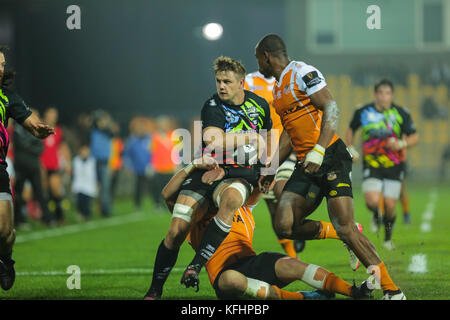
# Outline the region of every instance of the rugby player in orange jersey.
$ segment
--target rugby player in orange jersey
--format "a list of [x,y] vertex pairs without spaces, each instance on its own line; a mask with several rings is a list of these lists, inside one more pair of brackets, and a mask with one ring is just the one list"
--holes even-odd
[[[383,299],[394,300],[406,300],[405,294],[393,283],[384,264],[379,257],[373,244],[357,228],[354,221],[351,177],[352,159],[344,143],[336,134],[339,111],[337,105],[332,96],[320,71],[304,62],[290,60],[284,42],[278,35],[270,34],[260,40],[254,50],[260,72],[266,77],[274,76],[277,81],[274,87],[274,108],[280,116],[285,130],[280,138],[278,160],[280,164],[286,159],[293,148],[296,152],[298,161],[294,172],[284,188],[275,218],[275,229],[279,236],[292,239],[308,239],[317,237],[321,229],[321,222],[305,219],[311,212],[310,208],[314,202],[326,196],[329,217],[339,237],[356,255],[370,271],[376,270],[384,295]],[[274,179],[273,175],[262,175],[260,179],[260,188],[267,192],[266,183]]]
[[[371,291],[365,281],[358,287],[351,285],[335,275],[319,266],[306,263],[282,254],[273,252],[263,252],[257,256],[252,246],[255,223],[252,212],[261,194],[255,189],[248,201],[235,212],[229,234],[206,263],[206,268],[209,278],[218,298],[225,299],[245,298],[298,300],[305,299],[326,299],[337,293],[356,298],[365,298],[370,296]],[[198,249],[206,227],[212,220],[218,211],[210,202],[205,202],[194,214],[191,221],[191,230],[188,236],[188,240],[194,250]],[[182,184],[188,176],[185,170],[180,170],[163,189],[162,194],[171,212]],[[315,291],[292,292],[281,289],[283,287],[296,280],[302,281],[319,290]],[[203,173],[202,179],[206,184],[222,179],[224,172],[224,168],[216,168]],[[214,168],[212,165],[197,164],[194,168],[203,169]],[[145,300],[153,300],[161,298],[161,296],[147,294]],[[228,187],[231,183],[227,182],[218,187],[223,189]]]

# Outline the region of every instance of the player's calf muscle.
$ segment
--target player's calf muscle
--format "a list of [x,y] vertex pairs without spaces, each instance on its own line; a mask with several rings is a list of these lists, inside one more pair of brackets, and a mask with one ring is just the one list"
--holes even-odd
[[167,248],[172,249],[179,248],[186,238],[189,231],[189,223],[181,219],[177,218],[173,218],[170,227],[166,236],[164,242]]

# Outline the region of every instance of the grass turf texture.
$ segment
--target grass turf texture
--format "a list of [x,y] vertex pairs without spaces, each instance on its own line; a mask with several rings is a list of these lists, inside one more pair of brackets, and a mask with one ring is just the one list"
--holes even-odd
[[[166,233],[171,218],[166,210],[155,210],[147,199],[140,213],[135,211],[130,199],[117,199],[115,205],[115,216],[107,219],[96,217],[90,222],[75,224],[75,214],[72,209],[67,212],[69,226],[47,230],[35,224],[32,231],[19,231],[13,257],[16,261],[16,283],[9,292],[0,291],[0,299],[141,299],[147,290],[151,279],[152,267],[158,245]],[[447,257],[450,247],[448,228],[450,217],[446,212],[450,206],[450,187],[413,184],[408,183],[411,202],[412,225],[403,225],[399,204],[393,240],[397,248],[393,251],[388,251],[382,247],[384,229],[377,235],[370,232],[369,224],[371,216],[365,207],[360,188],[355,187],[355,217],[364,227],[364,233],[372,240],[394,281],[404,292],[408,299],[448,299],[450,283],[448,276],[450,261]],[[358,284],[368,277],[364,266],[354,273],[349,267],[348,253],[339,240],[310,240],[300,256],[303,261],[319,265],[336,274],[350,283],[354,280]],[[200,277],[200,291],[196,294],[192,288],[186,289],[179,284],[182,272],[193,256],[192,248],[186,242],[181,248],[177,263],[164,288],[163,299],[217,299],[204,270]],[[254,210],[256,225],[254,237],[254,248],[257,253],[265,251],[282,251],[271,228],[268,210],[265,202],[260,202]],[[430,232],[421,232],[422,217],[430,200],[430,193],[433,189],[438,193]],[[78,265],[81,270],[81,289],[68,290],[66,283],[69,276],[66,272],[69,265]],[[428,272],[421,274],[407,272],[412,256],[417,254],[426,254]],[[311,219],[329,221],[324,202],[318,210],[312,214]],[[296,282],[285,288],[292,291],[312,289],[304,283]],[[382,298],[381,290],[375,290],[374,299]],[[61,230],[66,234],[54,235],[55,230]],[[337,300],[348,298],[337,294]]]

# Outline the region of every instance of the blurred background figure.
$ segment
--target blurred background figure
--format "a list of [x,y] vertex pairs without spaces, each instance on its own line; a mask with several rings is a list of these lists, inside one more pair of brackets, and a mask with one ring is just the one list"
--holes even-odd
[[150,153],[151,141],[151,131],[153,131],[153,120],[147,120],[141,117],[134,117],[130,123],[130,135],[126,143],[124,154],[129,167],[135,176],[134,201],[134,205],[137,210],[141,209],[142,201],[142,195],[146,187],[150,190],[150,181],[149,179],[152,173],[150,166],[151,157]]
[[76,205],[79,216],[78,216],[81,221],[88,219],[92,216],[92,204],[93,200],[97,195],[97,182],[96,163],[94,158],[90,154],[90,150],[88,144],[84,144],[80,146],[78,154],[73,161],[73,170],[72,191],[75,195],[76,199]]
[[109,166],[109,161],[111,154],[111,145],[113,134],[113,124],[110,114],[102,110],[98,110],[94,113],[93,122],[93,127],[91,132],[90,145],[91,154],[96,161],[97,180],[99,185],[99,198],[101,215],[105,217],[110,216],[112,211],[111,194],[111,170]]
[[120,135],[120,125],[116,122],[112,122],[112,128],[113,136],[111,142],[111,153],[109,161],[109,167],[111,171],[111,192],[112,202],[114,200],[116,193],[117,184],[119,180],[119,177],[123,162],[122,157],[124,147],[122,139]]
[[176,143],[172,138],[172,133],[176,126],[175,121],[167,116],[159,116],[156,120],[156,130],[152,137],[152,145],[151,152],[152,156],[151,161],[151,167],[154,172],[152,179],[152,193],[156,209],[162,209],[164,203],[161,197],[161,189],[167,184],[177,167],[177,163],[178,159],[172,159],[173,153]]
[[48,200],[48,209],[50,210],[52,218],[58,224],[64,224],[64,215],[62,203],[64,196],[64,190],[62,182],[62,168],[68,169],[67,162],[70,162],[70,152],[67,146],[63,141],[63,132],[58,123],[58,110],[54,107],[50,107],[45,110],[43,120],[49,125],[55,129],[55,135],[51,135],[43,141],[44,148],[40,157],[43,169],[43,184],[49,199]]
[[[42,213],[42,222],[48,225],[52,219],[49,212],[47,202],[42,183],[41,166],[40,157],[44,149],[43,142],[32,135],[21,126],[15,126],[13,136],[14,142],[14,151],[15,159],[14,166],[16,179],[14,188],[15,192],[14,211],[14,218],[16,226],[19,228],[27,223],[28,217],[27,207],[25,206],[24,191],[25,182],[29,181],[31,185],[33,198],[38,202]],[[40,116],[37,110],[31,109],[37,116]]]

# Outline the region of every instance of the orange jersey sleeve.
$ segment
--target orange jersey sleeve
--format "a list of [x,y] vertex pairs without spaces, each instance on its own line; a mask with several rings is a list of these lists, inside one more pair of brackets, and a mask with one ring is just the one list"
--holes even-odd
[[[216,278],[220,271],[225,267],[235,262],[244,257],[256,255],[252,247],[253,234],[255,226],[253,215],[249,207],[244,205],[235,212],[231,229],[228,235],[206,264],[206,268],[211,284],[213,285]],[[201,239],[205,229],[208,224],[212,219],[213,215],[206,213],[196,221],[193,228],[188,236],[188,240],[192,247],[197,251]]]
[[[279,82],[275,83],[273,92],[274,98],[273,105],[290,137],[298,159],[301,160],[314,146],[318,140],[322,123],[323,112],[314,106],[308,97],[326,86],[326,82],[320,71],[313,67],[302,62],[292,61],[284,70],[280,76]],[[336,135],[334,135],[330,145],[340,138]]]
[[269,103],[271,115],[272,123],[273,123],[272,130],[278,130],[277,139],[277,143],[282,132],[283,128],[280,117],[276,112],[273,106],[273,88],[275,84],[275,78],[268,79],[263,76],[259,71],[257,71],[246,75],[245,80],[245,89],[251,91],[265,99]]

